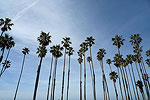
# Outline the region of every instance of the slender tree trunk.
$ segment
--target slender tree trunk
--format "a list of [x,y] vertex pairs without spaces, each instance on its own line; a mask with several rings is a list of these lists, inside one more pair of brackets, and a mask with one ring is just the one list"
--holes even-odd
[[84,100],[86,100],[86,69],[85,56],[85,52],[84,54]]
[[69,90],[69,85],[70,73],[70,55],[69,57],[69,66],[68,71],[68,75],[67,88],[67,93],[66,100],[68,100]]
[[115,81],[114,83],[113,81],[115,90],[116,96],[116,100],[118,100],[118,95],[116,86]]
[[136,82],[133,69],[132,64],[131,65],[131,69],[134,81],[136,90],[138,100],[140,100],[139,97],[138,90],[137,89]]
[[80,100],[82,100],[82,64],[80,64]]
[[38,67],[36,79],[34,91],[33,100],[36,100],[37,89],[38,87],[39,79],[41,67],[42,62],[43,58],[42,56],[40,59],[40,63]]
[[122,71],[121,67],[119,67],[120,69],[121,74],[122,78],[123,85],[125,94],[126,100],[128,100],[126,90],[124,80]]
[[5,49],[5,47],[2,51],[2,53],[0,57],[0,64],[2,61],[3,57]]
[[3,35],[4,31],[2,31],[1,33],[1,37]]
[[16,90],[14,98],[14,100],[16,100],[18,90],[20,82],[22,76],[24,65],[25,58],[25,54],[24,54],[22,66],[19,78]]
[[127,80],[127,84],[129,88],[129,92],[130,94],[131,100],[133,100],[131,90],[129,81],[128,76],[128,74],[126,70],[126,66],[124,69],[125,69],[124,72],[125,70],[125,75]]
[[64,84],[65,72],[65,66],[66,54],[66,50],[65,48],[64,61],[63,72],[62,83],[62,87],[61,96],[61,100],[63,100],[63,96],[64,88]]
[[[90,69],[92,82],[93,90],[93,97],[94,95],[94,85],[93,81],[94,79],[93,78],[92,69],[90,61],[89,63]],[[95,98],[93,99],[95,100]]]
[[121,84],[120,75],[119,68],[117,67],[118,74],[119,82],[120,89],[122,100],[124,100],[123,95]]
[[133,82],[130,70],[129,66],[128,64],[128,68],[131,81],[134,94],[135,98],[135,100],[137,100],[136,94]]
[[90,56],[92,60],[91,62],[92,66],[93,76],[93,87],[94,91],[93,89],[94,93],[94,100],[96,100],[96,95],[95,82],[95,74],[93,62],[92,55],[92,51],[90,46]]
[[6,68],[4,66],[2,70],[1,69],[0,77],[1,79],[2,74],[5,72]]
[[50,71],[49,80],[48,87],[47,96],[47,100],[49,100],[49,92],[51,80],[51,76],[52,70],[53,60],[53,56],[52,54],[51,64]]
[[[128,100],[130,100],[130,94],[128,89],[129,89],[127,82],[127,81],[123,67],[124,66],[121,67],[123,74],[124,80],[127,92],[128,96]],[[131,98],[131,100],[132,100],[132,99]]]
[[54,85],[53,90],[52,95],[53,93],[53,95],[51,100],[56,100],[54,99],[55,97],[55,88],[56,80],[56,76],[57,64],[57,58],[56,58],[55,71],[54,79],[54,83],[53,87]]

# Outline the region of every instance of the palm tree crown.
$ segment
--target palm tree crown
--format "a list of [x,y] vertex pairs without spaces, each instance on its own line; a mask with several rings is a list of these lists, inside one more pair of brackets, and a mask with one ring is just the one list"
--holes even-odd
[[101,61],[106,53],[105,49],[99,49],[99,51],[97,53],[97,58],[100,62]]
[[86,37],[88,38],[84,41],[86,41],[88,45],[89,46],[91,47],[94,43],[95,45],[94,41],[95,39],[91,36],[92,37]]
[[108,59],[107,58],[106,63],[110,65],[112,61],[110,60],[112,59]]
[[116,48],[120,48],[124,43],[122,42],[126,39],[122,39],[122,36],[116,35],[115,38],[112,38],[113,44],[114,45],[118,47]]
[[146,56],[150,56],[150,50],[147,50],[146,52]]
[[114,71],[109,74],[111,81],[112,79],[115,83],[118,77],[117,73]]
[[118,54],[115,54],[114,61],[113,59],[114,64],[116,67],[120,67],[122,63],[123,60],[122,55]]
[[62,56],[63,55],[61,51],[63,50],[63,47],[59,46],[61,45],[56,45],[55,47],[55,45],[51,47],[50,46],[51,50],[50,51],[55,58],[58,58]]
[[72,47],[69,47],[67,52],[65,52],[69,55],[68,56],[74,55],[73,54],[74,51]]
[[29,49],[25,47],[26,48],[23,48],[22,52],[24,55],[29,54],[30,50]]

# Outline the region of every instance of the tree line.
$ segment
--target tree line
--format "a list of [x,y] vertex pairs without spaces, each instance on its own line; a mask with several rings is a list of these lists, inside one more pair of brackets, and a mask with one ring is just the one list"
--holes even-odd
[[[100,48],[97,54],[97,60],[101,69],[101,75],[99,74],[102,78],[103,100],[111,100],[109,88],[109,84],[107,82],[105,70],[106,67],[109,67],[110,70],[109,77],[113,84],[116,100],[119,100],[119,96],[123,100],[140,100],[141,98],[144,100],[150,100],[150,85],[148,73],[145,67],[150,67],[150,50],[147,50],[146,53],[147,59],[144,61],[142,53],[143,52],[141,43],[142,41],[140,34],[134,34],[130,36],[130,43],[133,48],[133,53],[126,55],[121,54],[120,48],[124,45],[125,39],[120,35],[116,35],[112,40],[112,44],[115,46],[118,53],[114,55],[113,59],[108,58],[106,61],[104,59],[106,52],[105,48]],[[47,95],[46,100],[55,100],[55,92],[56,82],[57,64],[59,59],[63,56],[63,65],[62,74],[61,91],[61,95],[60,99],[63,100],[64,98],[64,82],[67,81],[66,100],[69,100],[69,94],[71,62],[71,57],[74,53],[74,51],[70,37],[66,37],[62,39],[61,44],[51,46],[49,52],[46,46],[49,46],[51,42],[51,37],[50,33],[48,33],[41,31],[41,33],[37,40],[39,42],[39,46],[37,48],[37,52],[36,52],[38,56],[40,61],[38,66],[37,71],[33,94],[33,100],[36,100],[38,87],[40,76],[40,72],[42,67],[42,63],[48,51],[51,55],[51,62],[49,74],[47,91]],[[91,36],[85,39],[80,45],[80,48],[77,53],[78,55],[78,60],[80,71],[79,83],[80,89],[79,91],[80,95],[80,100],[86,100],[87,95],[86,91],[87,92],[86,88],[87,88],[86,82],[87,78],[87,66],[89,66],[90,70],[91,81],[92,87],[93,96],[93,100],[96,100],[98,93],[96,93],[96,83],[95,66],[93,62],[92,47],[95,43],[95,39]],[[15,46],[15,42],[12,36],[6,33],[12,29],[13,24],[10,18],[1,18],[0,21],[1,32],[0,41],[1,56],[0,57],[0,79],[4,73],[11,65],[11,61],[9,60],[9,56],[11,49]],[[14,97],[14,100],[16,100],[19,87],[21,79],[23,72],[26,55],[30,52],[29,48],[25,47],[22,49],[23,59],[22,64],[18,80]],[[68,57],[68,67],[66,73],[66,57]],[[135,76],[134,68],[137,70],[138,77]],[[104,67],[105,62],[109,65]],[[86,52],[89,51],[89,54]],[[67,73],[67,76],[64,74]],[[67,80],[64,78],[67,77]]]

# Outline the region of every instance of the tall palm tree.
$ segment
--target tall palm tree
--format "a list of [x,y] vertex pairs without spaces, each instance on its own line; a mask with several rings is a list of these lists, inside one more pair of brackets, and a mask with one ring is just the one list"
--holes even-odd
[[52,53],[55,52],[52,50],[54,49],[51,49],[52,48],[54,47],[50,47],[50,54],[51,53],[52,54],[51,63],[50,72],[48,85],[47,98],[47,100],[49,100],[49,92],[51,80],[52,69],[53,63],[53,59],[54,57]]
[[13,40],[13,37],[8,35],[8,34],[3,35],[5,36],[0,36],[0,47],[2,52],[0,58],[0,64],[2,62],[5,49],[9,49],[9,40]]
[[11,23],[11,19],[10,18],[6,18],[4,19],[0,19],[0,22],[1,30],[2,31],[1,34],[2,37],[3,33],[9,30],[11,30],[11,27],[15,24]]
[[87,43],[83,42],[82,44],[80,44],[81,49],[80,47],[80,52],[82,52],[84,59],[84,100],[86,100],[86,65],[85,58],[86,58],[85,54],[88,49],[88,47]]
[[[104,80],[102,80],[104,92],[104,100],[107,100],[108,97],[108,100],[110,100],[109,92],[108,85],[106,80],[106,76],[105,76],[103,62],[103,58],[106,53],[105,49],[99,49],[99,51],[97,53],[97,59],[100,63],[102,71],[102,79]],[[106,89],[106,90],[105,91],[105,89]]]
[[137,100],[136,93],[137,90],[135,91],[134,85],[131,73],[129,65],[130,64],[134,63],[132,61],[131,55],[127,55],[127,58],[125,60],[127,66],[125,68],[126,74],[127,72],[126,68],[128,68],[130,78],[132,85],[133,90],[135,99]]
[[95,44],[94,40],[95,40],[92,36],[91,37],[87,37],[87,39],[85,40],[87,43],[89,47],[90,53],[91,63],[92,67],[91,71],[92,69],[92,75],[93,73],[92,77],[93,77],[92,81],[93,83],[92,82],[93,86],[94,98],[94,100],[96,100],[96,95],[95,82],[95,74],[93,62],[92,57],[92,52],[91,48],[92,50],[92,45]]
[[115,90],[116,96],[116,100],[118,100],[118,95],[116,85],[116,81],[118,77],[117,73],[114,71],[112,71],[109,75],[111,80],[113,80]]
[[146,100],[143,89],[143,85],[142,81],[138,80],[136,84],[138,86],[143,98],[143,100]]
[[79,65],[80,63],[80,100],[82,100],[82,65],[83,61],[82,57],[83,55],[81,51],[80,50],[77,52],[79,57],[78,60]]
[[50,33],[41,32],[40,36],[36,39],[39,41],[39,45],[41,45],[37,48],[37,52],[35,52],[39,55],[37,56],[40,57],[40,62],[38,67],[36,79],[34,91],[33,100],[37,100],[36,99],[37,90],[38,86],[40,73],[42,61],[43,59],[46,55],[47,51],[46,46],[50,44],[48,43],[51,43],[51,39],[50,41],[51,37],[49,34]]
[[62,81],[62,85],[61,96],[61,100],[63,100],[64,89],[64,85],[65,71],[65,67],[66,57],[66,53],[71,43],[70,38],[69,37],[65,37],[65,39],[64,37],[62,43],[65,51],[64,56],[64,61],[63,72]]
[[67,93],[66,100],[68,100],[69,92],[69,85],[70,73],[70,62],[71,56],[72,56],[74,51],[72,47],[69,47],[67,54],[68,54],[69,58],[69,63],[68,74],[67,87]]
[[23,48],[22,52],[24,56],[23,59],[22,66],[19,78],[17,85],[17,87],[15,93],[14,100],[16,100],[18,90],[20,82],[22,75],[24,66],[25,58],[26,54],[29,54],[30,50],[29,49],[25,47],[26,48]]
[[[121,65],[122,59],[122,55],[117,54],[116,53],[113,61],[115,66],[116,66],[118,73],[119,83],[120,89],[122,100],[124,100],[123,94],[122,90],[121,83],[120,75],[119,68]],[[126,91],[125,93],[126,98],[127,100]],[[125,86],[124,87],[125,89]]]
[[5,70],[9,68],[11,64],[11,63],[8,59],[6,62],[6,60],[2,63],[3,67],[3,68],[0,73],[0,78],[2,75],[5,71]]
[[55,83],[56,79],[56,75],[57,65],[58,58],[60,58],[63,54],[62,53],[63,47],[59,46],[61,45],[55,45],[57,46],[52,46],[51,49],[52,55],[53,55],[55,59],[55,63],[53,71],[52,84],[51,91],[51,95],[50,100],[56,100],[54,99],[55,95],[55,87],[56,81]]
[[111,80],[113,80],[115,92],[116,94],[116,100],[118,100],[118,95],[116,85],[116,81],[118,77],[117,73],[114,71],[112,71],[111,65],[110,65],[112,61],[110,60],[112,59],[107,59],[106,62],[109,66],[110,68],[111,73],[109,75]]
[[[112,41],[113,41],[113,45],[115,45],[117,47],[118,50],[118,58],[120,54],[120,49],[122,45],[124,45],[124,44],[123,42],[125,39],[123,39],[121,35],[116,35],[114,38],[112,38]],[[125,88],[124,79],[123,79],[124,77],[123,77],[123,73],[122,73],[121,66],[123,64],[119,65],[120,71],[121,73],[123,84],[124,85],[124,92],[125,92],[126,100],[127,100],[127,96],[126,96],[126,88]],[[120,77],[119,77],[120,88],[121,90],[120,90],[122,95],[122,89],[121,89],[121,81],[120,81]],[[118,70],[118,74],[120,76],[119,74],[119,70]],[[117,56],[117,55],[116,55]],[[118,68],[118,67],[117,67]],[[123,96],[122,96],[123,97]],[[123,99],[123,98],[122,98]],[[128,99],[129,99],[129,98]]]

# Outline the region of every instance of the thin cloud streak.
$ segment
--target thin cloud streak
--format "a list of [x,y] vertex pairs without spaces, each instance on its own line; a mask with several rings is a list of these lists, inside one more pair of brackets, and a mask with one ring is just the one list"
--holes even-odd
[[39,0],[34,1],[31,5],[30,5],[26,7],[22,10],[18,12],[14,18],[12,19],[13,21],[14,22],[18,20],[19,18],[23,16],[25,12],[35,5]]

